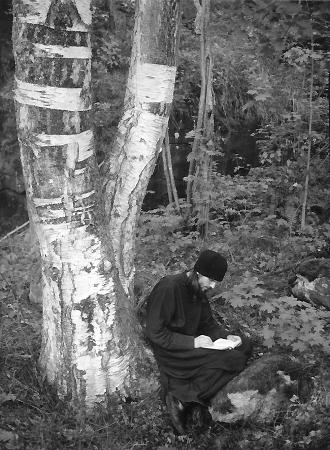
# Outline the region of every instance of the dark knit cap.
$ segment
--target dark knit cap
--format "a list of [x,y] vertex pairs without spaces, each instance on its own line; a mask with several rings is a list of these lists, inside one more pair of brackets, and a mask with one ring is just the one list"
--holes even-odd
[[194,266],[194,270],[200,274],[209,278],[216,281],[221,281],[224,277],[227,270],[227,262],[225,258],[221,254],[211,250],[203,250],[200,255]]

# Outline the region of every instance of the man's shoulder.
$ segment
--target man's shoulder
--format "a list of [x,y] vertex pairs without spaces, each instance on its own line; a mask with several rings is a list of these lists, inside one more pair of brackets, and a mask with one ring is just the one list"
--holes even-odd
[[185,273],[184,272],[182,273],[172,274],[164,276],[157,284],[157,286],[163,287],[168,286],[168,287],[175,286],[184,286],[186,283],[187,278]]
[[176,273],[169,275],[167,275],[160,280],[160,283],[164,283],[170,285],[186,284],[185,283],[185,282],[187,278],[184,271],[180,273]]
[[152,303],[165,302],[166,306],[172,304],[172,301],[176,301],[177,299],[186,296],[186,282],[187,278],[185,272],[180,274],[175,274],[167,275],[160,280],[154,287],[149,295],[148,300],[149,305]]

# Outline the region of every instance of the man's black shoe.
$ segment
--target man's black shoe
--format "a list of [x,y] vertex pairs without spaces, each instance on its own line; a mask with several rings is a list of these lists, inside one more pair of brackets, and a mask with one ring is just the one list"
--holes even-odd
[[185,418],[185,427],[187,431],[203,432],[211,426],[212,422],[212,417],[209,411],[207,406],[199,403],[190,403],[187,407]]
[[174,397],[170,392],[166,396],[166,402],[167,410],[170,416],[173,426],[175,429],[180,435],[185,434],[185,432],[182,420],[183,419],[184,407],[181,402]]

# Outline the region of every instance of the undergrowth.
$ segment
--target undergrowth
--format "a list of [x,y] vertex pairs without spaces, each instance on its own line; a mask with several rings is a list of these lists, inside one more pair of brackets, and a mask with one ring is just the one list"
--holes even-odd
[[[36,257],[29,249],[28,233],[1,242],[0,285],[1,314],[0,409],[0,448],[41,450],[48,449],[196,449],[247,450],[252,449],[325,450],[329,448],[330,408],[329,356],[330,350],[329,329],[329,310],[294,299],[288,290],[288,280],[300,260],[323,247],[329,238],[328,226],[315,228],[313,232],[293,234],[283,221],[272,216],[245,216],[241,213],[236,224],[215,221],[210,227],[209,247],[222,252],[228,258],[229,270],[221,286],[215,290],[211,302],[215,316],[234,332],[248,334],[254,343],[254,359],[270,351],[279,351],[297,356],[311,373],[313,386],[309,400],[303,404],[294,395],[281,423],[262,426],[247,424],[230,425],[214,424],[203,432],[194,430],[183,436],[177,436],[173,433],[168,416],[157,392],[128,399],[113,397],[107,406],[99,405],[90,417],[78,419],[72,410],[58,399],[39,371],[38,364],[41,329],[41,306],[29,300],[29,272],[34,270]],[[168,207],[142,214],[138,233],[136,262],[137,272],[137,301],[141,304],[156,281],[166,274],[191,268],[202,246],[194,230],[187,229],[180,218]],[[149,367],[153,373],[157,372],[157,367]]]

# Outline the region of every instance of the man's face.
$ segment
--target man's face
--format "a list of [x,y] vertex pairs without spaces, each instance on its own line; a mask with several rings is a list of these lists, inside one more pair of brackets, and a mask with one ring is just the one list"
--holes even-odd
[[216,281],[212,280],[209,278],[200,274],[198,274],[198,280],[200,287],[203,292],[205,292],[211,289],[214,289],[217,283]]

